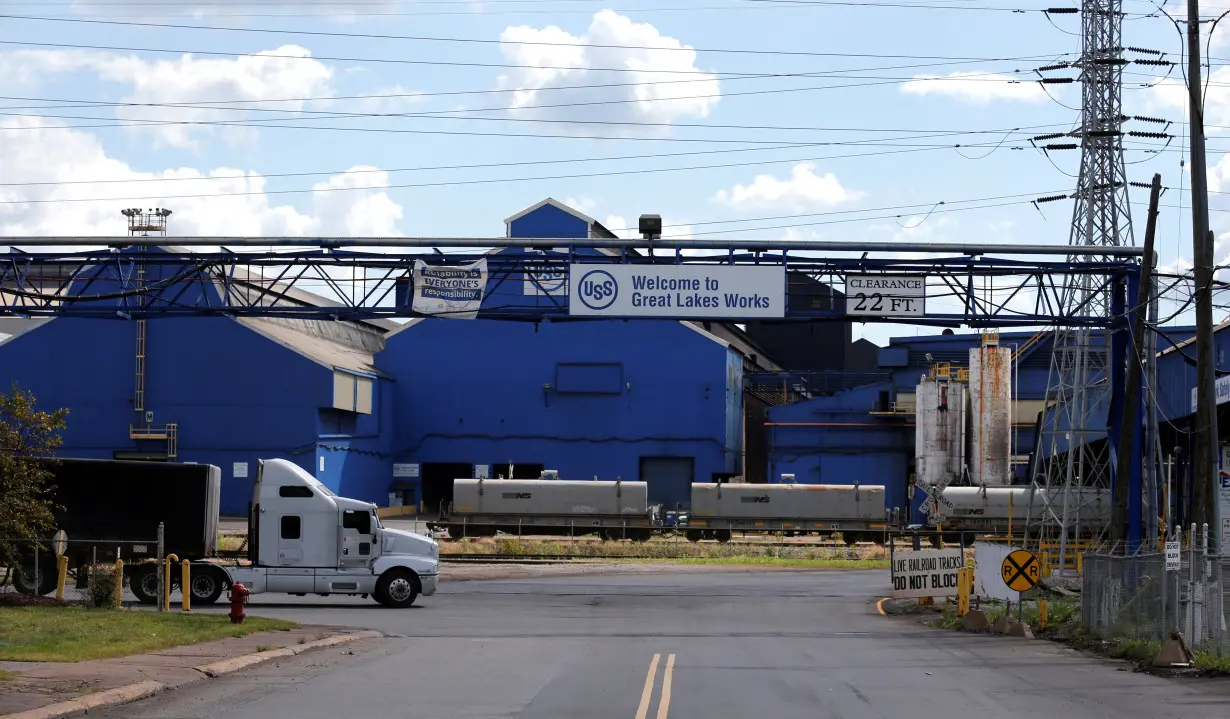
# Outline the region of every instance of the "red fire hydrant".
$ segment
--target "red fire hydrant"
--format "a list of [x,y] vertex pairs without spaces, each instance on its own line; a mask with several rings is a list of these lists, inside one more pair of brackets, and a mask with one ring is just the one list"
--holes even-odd
[[245,617],[244,606],[247,602],[251,592],[241,583],[237,583],[233,585],[228,593],[228,597],[231,607],[229,615],[231,623],[236,624],[243,623]]

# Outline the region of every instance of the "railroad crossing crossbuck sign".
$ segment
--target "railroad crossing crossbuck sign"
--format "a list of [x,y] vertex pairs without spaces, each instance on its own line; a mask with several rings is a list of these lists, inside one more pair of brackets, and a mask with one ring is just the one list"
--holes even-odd
[[949,483],[951,478],[944,477],[935,485],[927,483],[921,476],[915,480],[915,485],[928,495],[921,506],[921,511],[927,515],[928,523],[935,526],[945,519],[947,515],[945,510],[952,510],[954,505],[950,500],[943,496],[943,492]]
[[1034,588],[1040,580],[1041,566],[1036,556],[1030,552],[1023,550],[1013,550],[1003,561],[1001,565],[1001,574],[1007,587],[1013,591],[1024,592]]

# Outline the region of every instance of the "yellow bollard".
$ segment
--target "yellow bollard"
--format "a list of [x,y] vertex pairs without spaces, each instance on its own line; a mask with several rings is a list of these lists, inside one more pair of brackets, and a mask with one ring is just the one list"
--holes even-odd
[[114,605],[116,609],[122,609],[123,581],[123,563],[121,559],[117,559],[115,563],[115,578],[114,601]]
[[1038,603],[1038,626],[1040,630],[1045,630],[1047,626],[1047,600],[1041,598]]
[[182,561],[182,576],[181,581],[182,603],[182,609],[185,613],[190,611],[190,561],[186,559]]
[[169,611],[170,606],[171,580],[171,567],[173,562],[178,562],[178,557],[174,554],[169,554],[165,559],[165,565],[163,587],[163,611]]
[[1076,568],[1078,577],[1083,577],[1083,554],[1077,554],[1076,559]]
[[58,569],[56,592],[56,598],[59,602],[64,600],[65,588],[68,563],[68,558],[64,556],[60,556],[57,561]]
[[963,568],[958,571],[958,598],[957,615],[963,618],[969,611],[969,602],[972,589],[973,579],[973,570],[968,568]]
[[1050,576],[1051,572],[1050,554],[1049,551],[1042,551],[1041,572],[1041,576],[1044,578]]

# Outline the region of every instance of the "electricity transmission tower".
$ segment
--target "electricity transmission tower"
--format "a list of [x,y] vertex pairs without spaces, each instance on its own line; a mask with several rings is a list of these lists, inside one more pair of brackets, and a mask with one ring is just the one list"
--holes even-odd
[[[1070,539],[1081,532],[1082,504],[1091,502],[1093,493],[1076,491],[1079,487],[1109,489],[1109,444],[1106,440],[1109,402],[1108,359],[1109,339],[1095,343],[1088,327],[1057,327],[1053,335],[1053,350],[1041,430],[1030,478],[1034,491],[1027,512],[1027,540],[1030,544],[1059,540],[1059,568],[1065,567]],[[1069,136],[1079,139],[1081,158],[1069,244],[1113,247],[1134,245],[1122,142],[1122,67],[1128,62],[1123,57],[1121,0],[1083,0],[1081,4],[1082,53],[1069,67],[1078,71],[1082,92],[1081,123]],[[1074,314],[1110,314],[1111,292],[1090,278],[1069,276],[1063,296],[1063,312]],[[1083,527],[1098,537],[1105,528]],[[1107,507],[1110,499],[1108,491],[1100,497]]]

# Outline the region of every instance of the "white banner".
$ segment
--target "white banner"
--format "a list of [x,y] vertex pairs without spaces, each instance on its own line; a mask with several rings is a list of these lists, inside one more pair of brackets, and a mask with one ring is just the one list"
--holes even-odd
[[957,571],[963,567],[962,549],[946,549],[894,553],[891,565],[893,597],[937,597],[957,594]]
[[922,275],[845,275],[847,315],[864,316],[925,316],[926,277]]
[[739,319],[744,318],[780,318],[785,316],[785,272],[782,266],[673,265],[665,266],[607,264],[575,264],[571,267],[570,314],[588,316]]
[[[1215,383],[1215,394],[1216,400],[1215,404],[1219,405],[1230,401],[1230,375],[1224,375],[1216,378]],[[1190,392],[1191,402],[1191,410],[1194,414],[1197,410],[1197,388],[1193,387]]]
[[480,308],[488,274],[485,258],[469,265],[455,266],[429,265],[421,260],[416,260],[414,269],[412,310],[424,315],[439,315],[446,318],[473,319]]

